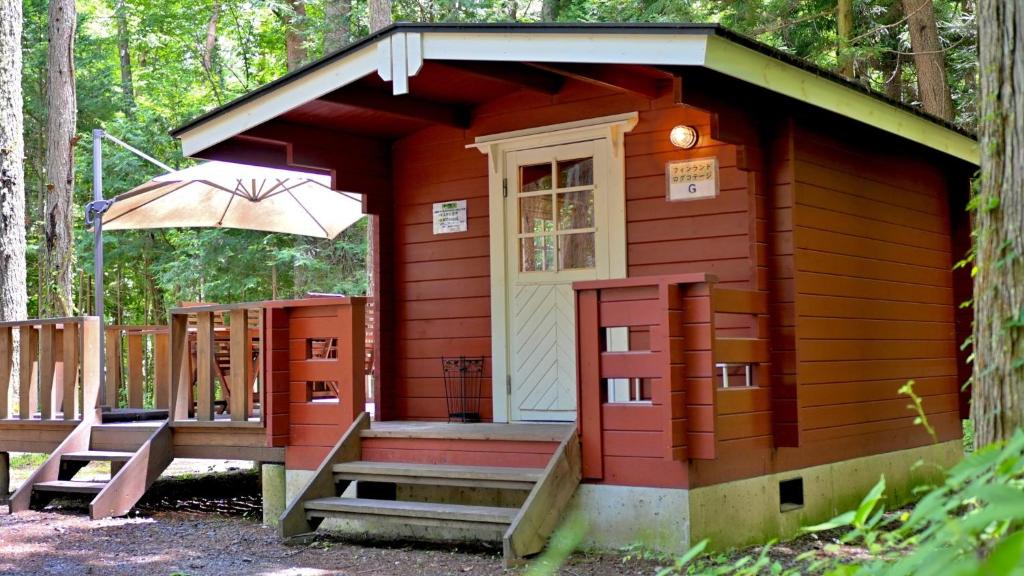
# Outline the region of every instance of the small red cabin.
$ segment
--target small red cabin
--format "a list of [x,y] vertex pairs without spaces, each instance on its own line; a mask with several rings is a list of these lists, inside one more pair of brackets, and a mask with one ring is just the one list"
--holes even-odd
[[[308,408],[307,383],[333,379],[301,352],[333,321],[278,305],[265,312],[270,387],[263,419],[271,446],[284,447],[291,505],[282,518],[283,534],[302,532],[333,516],[371,530],[442,534],[478,530],[503,536],[509,559],[535,553],[568,509],[589,519],[589,543],[608,546],[642,542],[677,551],[708,536],[716,547],[759,541],[826,518],[855,502],[884,472],[896,501],[933,470],[913,462],[951,463],[959,457],[967,368],[959,345],[970,332],[968,272],[953,270],[969,246],[968,192],[979,149],[971,134],[715,25],[426,25],[398,24],[302,68],[176,130],[187,156],[328,172],[337,190],[362,194],[373,227],[374,419],[363,417],[357,352],[349,354],[341,411]],[[442,357],[484,357],[482,424],[448,424]],[[899,388],[913,379],[935,437],[918,424]],[[364,318],[361,307],[336,322],[356,341]],[[331,480],[357,483],[340,499]]]

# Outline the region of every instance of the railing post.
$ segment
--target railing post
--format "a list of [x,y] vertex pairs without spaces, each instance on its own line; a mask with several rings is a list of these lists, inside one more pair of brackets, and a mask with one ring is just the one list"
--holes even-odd
[[214,335],[213,314],[209,312],[198,312],[197,317],[197,345],[196,362],[197,368],[196,413],[196,420],[202,420],[209,421],[214,419],[214,382],[213,357]]
[[[344,425],[349,426],[365,409],[365,298],[351,298],[349,304],[342,306],[340,312],[343,323],[342,332],[343,338],[348,340],[350,346],[339,346],[339,360],[348,370],[344,372],[344,380],[339,383],[341,388],[343,397],[338,399],[342,402],[346,421]],[[349,406],[343,406],[347,399]]]
[[104,342],[105,350],[105,384],[104,388],[105,396],[103,400],[104,405],[114,408],[118,408],[119,392],[121,379],[122,365],[121,342],[121,329],[106,328]]
[[190,409],[189,402],[189,389],[191,385],[191,377],[188,365],[189,360],[188,339],[188,314],[171,314],[169,367],[170,371],[170,392],[168,400],[169,413],[172,420],[186,420]]
[[85,317],[82,322],[82,341],[81,355],[83,399],[82,410],[82,421],[98,419],[100,379],[102,376],[99,356],[101,352],[100,335],[100,322],[98,317]]
[[56,325],[51,323],[45,323],[40,325],[40,348],[38,364],[39,368],[39,402],[40,416],[42,420],[53,420],[53,388],[55,373],[56,353]]
[[143,363],[143,350],[144,338],[143,334],[138,332],[128,331],[127,337],[128,353],[127,407],[141,409],[143,406],[143,390],[144,386]]
[[231,390],[229,401],[230,416],[232,421],[244,421],[248,419],[251,405],[250,399],[252,394],[251,355],[251,342],[248,325],[248,310],[244,309],[230,310],[230,347],[229,351]]
[[582,473],[585,478],[596,479],[603,479],[602,399],[600,365],[600,344],[599,291],[595,289],[576,290],[576,331],[578,386],[578,417],[580,431],[582,458]]
[[69,321],[64,323],[63,332],[63,346],[62,357],[63,365],[61,403],[64,420],[74,420],[79,412],[78,401],[78,395],[76,391],[79,373],[79,321]]
[[155,409],[169,408],[171,369],[169,354],[169,334],[157,331],[153,336],[154,357],[153,361],[154,375],[154,386],[153,403]]
[[10,418],[10,407],[9,403],[10,393],[10,388],[13,364],[13,341],[11,327],[4,326],[0,328],[0,419],[6,419]]
[[38,405],[37,374],[38,342],[38,333],[33,325],[24,325],[19,327],[20,339],[20,358],[19,419],[32,419]]

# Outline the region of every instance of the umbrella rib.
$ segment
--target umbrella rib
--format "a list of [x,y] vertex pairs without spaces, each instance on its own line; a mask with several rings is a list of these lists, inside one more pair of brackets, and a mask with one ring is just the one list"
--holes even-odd
[[223,221],[226,216],[227,211],[229,210],[232,203],[235,197],[235,194],[231,194],[229,198],[228,202],[223,211],[217,223],[218,227],[223,225]]
[[325,237],[330,238],[330,235],[328,231],[294,194],[290,190],[286,192],[292,197],[292,198],[307,214],[314,222],[324,233]]
[[265,200],[291,191],[304,185],[308,182],[304,180],[291,186],[287,185],[284,181],[279,181],[279,184],[269,190],[266,194],[261,196],[260,201]]
[[[190,180],[181,182],[169,190],[158,196],[150,199],[136,206],[131,208],[120,214],[104,222],[108,224],[113,222],[118,219],[142,208],[171,194],[190,184],[196,182],[194,181]],[[127,196],[119,199],[124,200],[133,196]],[[115,203],[119,198],[115,197]]]

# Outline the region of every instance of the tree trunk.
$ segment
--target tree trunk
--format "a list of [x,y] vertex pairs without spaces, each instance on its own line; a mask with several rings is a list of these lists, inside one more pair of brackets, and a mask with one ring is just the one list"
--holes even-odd
[[371,33],[375,32],[392,24],[393,20],[392,15],[392,4],[391,0],[369,0],[368,6],[369,14],[369,25]]
[[942,119],[953,120],[953,109],[949,85],[947,85],[944,53],[939,39],[932,0],[903,0],[904,10],[907,16],[913,55],[917,72],[919,96],[923,110]]
[[[879,57],[879,69],[882,74],[884,83],[884,92],[888,97],[898,101],[903,101],[903,62],[899,47],[898,35],[890,34],[885,37],[887,40]],[[891,28],[903,20],[902,0],[891,0],[886,7],[885,15],[880,23]]]
[[308,59],[305,30],[306,26],[306,11],[305,0],[288,0],[288,4],[292,8],[285,19],[286,29],[287,70],[291,71],[303,65]]
[[45,238],[44,249],[49,269],[47,281],[54,284],[49,301],[44,303],[42,309],[46,315],[71,316],[74,309],[72,293],[74,257],[72,231],[72,203],[74,184],[74,169],[73,146],[75,138],[77,111],[74,70],[74,41],[77,15],[74,0],[50,0],[49,13],[48,78],[47,89],[47,157],[46,162],[47,196],[44,229]]
[[21,320],[27,316],[25,242],[25,212],[23,119],[21,34],[22,28],[22,0],[5,0],[0,3],[0,321]]
[[1016,0],[981,0],[978,9],[981,82],[980,112],[981,176],[978,207],[975,217],[977,272],[974,285],[974,309],[975,313],[972,406],[976,445],[981,446],[996,440],[1009,438],[1016,428],[1024,425],[1024,260],[1024,139],[1024,80],[1019,73],[1024,67],[1024,45],[1018,45],[1020,30],[1024,30],[1024,11]]
[[117,0],[115,8],[115,14],[117,22],[117,38],[120,68],[121,89],[124,102],[124,112],[129,118],[133,116],[135,104],[132,69],[130,55],[130,38],[127,9],[125,0]]
[[337,51],[350,41],[350,28],[351,0],[326,0],[324,5],[326,29],[324,40],[324,53],[328,54]]
[[542,21],[552,22],[557,20],[560,12],[560,0],[542,0],[541,17]]
[[221,4],[219,0],[214,0],[211,11],[211,15],[208,21],[203,56],[203,67],[209,75],[212,71],[217,43],[217,27],[221,9]]
[[838,0],[836,16],[838,41],[837,50],[837,61],[839,65],[839,70],[841,74],[848,78],[853,78],[855,73],[854,60],[852,56],[850,43],[853,36],[853,5],[852,0]]

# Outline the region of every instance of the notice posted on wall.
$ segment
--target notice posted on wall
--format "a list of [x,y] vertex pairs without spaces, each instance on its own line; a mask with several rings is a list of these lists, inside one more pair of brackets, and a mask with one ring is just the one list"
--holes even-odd
[[666,163],[666,172],[668,193],[666,198],[670,201],[680,201],[715,198],[719,192],[717,157],[704,158],[671,162]]
[[433,204],[433,235],[463,232],[468,231],[467,204],[467,200],[456,200],[436,203]]

